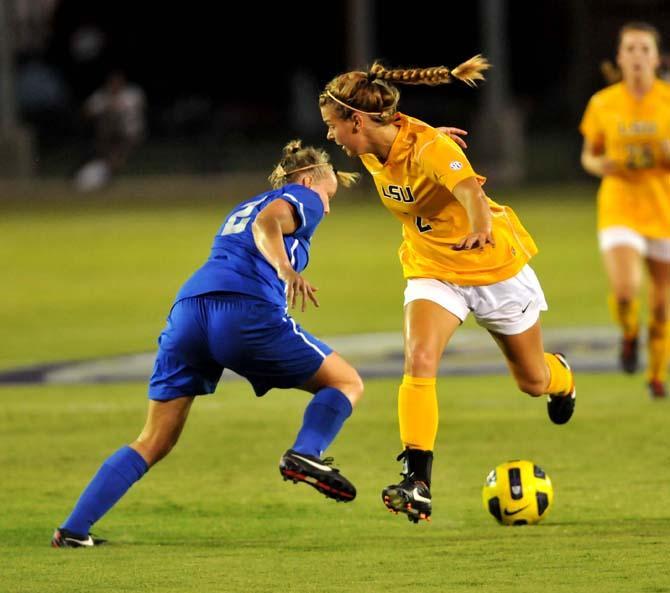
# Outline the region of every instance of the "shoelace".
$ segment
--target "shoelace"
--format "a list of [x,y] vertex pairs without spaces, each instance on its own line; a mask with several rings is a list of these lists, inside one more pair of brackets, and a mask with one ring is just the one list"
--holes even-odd
[[[405,449],[397,456],[396,460],[405,462],[403,466],[403,471],[400,472],[400,476],[404,478],[404,480],[414,482],[414,473],[409,471],[406,461],[408,454],[409,449]],[[422,481],[416,481],[416,483],[424,484],[427,489],[429,487]]]
[[396,458],[397,461],[403,461],[403,469],[400,473],[400,476],[406,480],[410,480],[413,474],[409,473],[409,468],[407,463],[408,453],[408,449],[404,449]]
[[339,469],[333,467],[334,459],[333,457],[326,457],[321,460],[321,464],[322,462],[323,464],[331,467],[333,471],[339,473]]

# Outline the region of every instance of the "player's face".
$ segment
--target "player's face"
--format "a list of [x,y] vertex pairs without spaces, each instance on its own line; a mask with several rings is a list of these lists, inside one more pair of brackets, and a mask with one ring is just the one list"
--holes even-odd
[[315,180],[311,175],[307,175],[303,178],[302,183],[317,193],[321,199],[324,209],[325,214],[330,213],[330,201],[336,194],[338,187],[338,181],[333,166],[329,164],[323,166],[327,168],[327,172],[322,176]]
[[654,36],[650,32],[632,30],[624,32],[618,51],[617,62],[622,71],[624,79],[653,77],[656,69],[659,65],[659,57],[658,50]]
[[327,215],[330,211],[330,201],[336,194],[338,187],[338,182],[337,177],[333,168],[329,165],[328,170],[328,174],[322,182],[323,188],[323,192],[319,192],[324,206],[324,211]]
[[356,129],[355,123],[353,119],[341,119],[337,114],[335,108],[330,105],[324,105],[321,109],[322,118],[328,129],[327,136],[328,140],[333,141],[341,147],[348,156],[355,157],[368,151],[364,149],[364,139]]

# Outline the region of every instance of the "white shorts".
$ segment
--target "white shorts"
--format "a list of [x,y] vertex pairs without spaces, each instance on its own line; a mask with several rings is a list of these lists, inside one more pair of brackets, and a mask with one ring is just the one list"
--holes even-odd
[[525,265],[519,273],[511,278],[491,285],[479,286],[460,286],[450,282],[424,278],[409,279],[405,291],[405,305],[413,301],[422,299],[434,302],[451,312],[463,322],[471,310],[474,315],[477,323],[488,330],[505,335],[515,335],[525,331],[535,324],[539,317],[540,312],[548,309],[544,294],[536,275],[530,266]]
[[639,252],[642,256],[651,259],[664,262],[670,262],[670,239],[656,239],[645,237],[629,227],[621,226],[612,226],[599,231],[598,235],[600,250],[603,252],[618,246],[628,246],[633,248]]

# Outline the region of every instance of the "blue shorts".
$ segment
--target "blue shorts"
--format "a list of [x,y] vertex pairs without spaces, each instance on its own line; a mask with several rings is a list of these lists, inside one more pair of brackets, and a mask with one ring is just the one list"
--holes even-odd
[[149,399],[165,401],[179,397],[214,393],[224,367],[246,378],[252,385],[257,396],[262,396],[271,388],[288,388],[300,386],[315,374],[332,349],[301,328],[282,308],[265,301],[244,295],[218,293],[183,299],[175,303],[167,319],[167,324],[158,341],[159,348],[149,386]]

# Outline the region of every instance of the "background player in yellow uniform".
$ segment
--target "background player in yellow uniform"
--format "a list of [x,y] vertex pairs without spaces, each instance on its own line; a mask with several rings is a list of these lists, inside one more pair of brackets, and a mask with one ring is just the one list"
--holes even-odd
[[527,262],[538,249],[511,209],[491,201],[481,189],[485,179],[476,173],[455,141],[431,126],[397,111],[399,92],[391,82],[434,85],[451,82],[452,76],[472,84],[489,65],[478,56],[451,71],[444,67],[406,70],[387,70],[377,63],[367,72],[349,72],[332,79],[320,97],[321,114],[328,128],[328,138],[341,146],[350,157],[359,156],[373,178],[383,204],[402,223],[403,240],[399,253],[406,281],[404,319],[405,365],[398,400],[400,434],[404,449],[398,460],[405,458],[404,480],[382,490],[383,501],[391,511],[406,513],[411,521],[427,518],[432,513],[431,471],[438,421],[436,378],[440,359],[448,341],[470,311],[497,341],[521,390],[533,396],[549,394],[548,411],[552,421],[561,425],[571,418],[575,402],[574,378],[563,356],[544,352],[538,313],[547,308],[541,286]]
[[586,171],[603,179],[598,194],[598,224],[599,242],[611,288],[610,304],[613,316],[622,329],[621,364],[624,371],[632,373],[638,369],[639,306],[638,301],[643,257],[651,278],[648,353],[649,361],[647,378],[651,397],[665,397],[668,356],[668,305],[670,301],[670,146],[670,84],[656,78],[655,72],[659,65],[659,34],[654,27],[645,23],[629,23],[620,30],[617,60],[624,80],[595,94],[591,99],[582,120],[580,129],[584,137],[582,164]]

